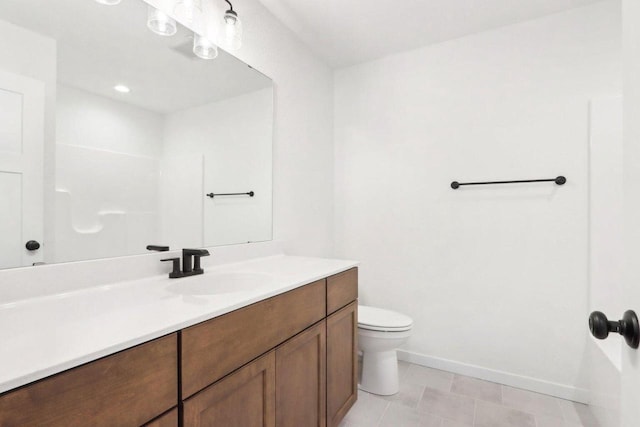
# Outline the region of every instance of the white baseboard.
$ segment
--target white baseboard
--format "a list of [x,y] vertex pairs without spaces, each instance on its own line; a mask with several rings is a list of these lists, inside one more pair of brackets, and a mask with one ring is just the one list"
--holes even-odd
[[403,350],[397,350],[398,359],[404,361],[431,368],[442,370],[473,377],[501,384],[548,395],[581,403],[588,403],[589,394],[588,390],[566,385],[491,369],[459,362],[435,357]]

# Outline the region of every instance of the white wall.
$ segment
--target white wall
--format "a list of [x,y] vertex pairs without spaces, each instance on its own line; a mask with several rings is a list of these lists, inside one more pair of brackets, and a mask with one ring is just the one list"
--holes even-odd
[[[336,211],[336,255],[361,260],[361,302],[403,311],[415,320],[414,334],[402,356],[423,363],[565,397],[584,399],[587,320],[587,190],[588,102],[593,97],[620,93],[620,8],[617,0],[602,3],[396,55],[338,71],[335,77]],[[554,177],[561,174],[569,178],[565,187],[543,184],[449,189],[451,180],[464,181]]]
[[58,84],[58,92],[56,102],[56,143],[61,144],[73,145],[139,156],[158,158],[162,155],[162,145],[164,126],[164,115],[129,104],[124,100],[121,102],[82,90]]
[[[273,89],[265,89],[217,102],[168,114],[165,121],[164,152],[167,167],[171,168],[173,162],[188,162],[173,175],[167,168],[163,172],[163,235],[169,243],[182,238],[175,233],[176,224],[182,224],[178,229],[183,233],[195,236],[199,232],[201,236],[199,246],[215,246],[242,242],[271,240],[272,236],[272,158],[273,114]],[[204,176],[183,187],[180,177],[184,169],[197,167],[198,159],[193,160],[193,153],[201,153],[204,166]],[[231,193],[254,191],[254,197],[218,197],[202,201],[205,193]],[[188,219],[172,208],[179,199],[182,209],[193,215],[204,209],[203,220],[196,218]]]
[[52,259],[55,263],[144,253],[147,244],[155,244],[159,231],[159,180],[164,124],[163,115],[70,87],[58,85],[56,104],[56,206],[55,240]]
[[286,29],[256,0],[249,0],[238,6],[238,12],[243,12],[244,44],[237,57],[274,79],[275,87],[275,110],[273,179],[274,193],[274,239],[282,242],[287,253],[320,256],[330,256],[333,249],[333,183],[334,179],[333,112],[333,75],[330,68],[311,54],[309,50]]

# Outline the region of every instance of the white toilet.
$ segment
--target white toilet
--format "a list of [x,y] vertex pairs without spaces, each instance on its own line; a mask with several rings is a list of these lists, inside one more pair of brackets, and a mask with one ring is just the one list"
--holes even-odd
[[368,306],[358,305],[358,345],[363,354],[362,369],[362,377],[359,386],[362,390],[379,395],[392,395],[398,392],[399,387],[396,349],[404,343],[410,336],[413,323],[411,317],[392,311]]

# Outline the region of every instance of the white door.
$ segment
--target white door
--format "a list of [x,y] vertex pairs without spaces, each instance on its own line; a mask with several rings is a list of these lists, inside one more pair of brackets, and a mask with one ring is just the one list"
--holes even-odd
[[[590,289],[589,293],[590,311],[600,311],[617,321],[627,307],[620,298],[624,271],[624,236],[623,205],[624,201],[623,150],[623,101],[621,96],[608,96],[591,100],[589,110],[590,134],[589,155],[590,196],[589,218],[590,252],[589,267]],[[600,427],[620,427],[621,363],[623,340],[614,334],[609,339],[601,340],[592,339],[587,343],[590,365],[588,372],[591,386],[589,403]]]
[[[624,206],[625,264],[624,278],[621,291],[621,300],[627,309],[631,309],[640,314],[640,0],[623,0],[623,21],[624,121],[623,127],[624,131]],[[627,427],[640,426],[640,351],[632,349],[624,344],[622,352],[622,426]]]
[[43,260],[43,249],[34,249],[35,244],[29,245],[32,249],[27,249],[26,243],[32,240],[42,245],[43,229],[43,154],[44,132],[44,83],[27,77],[0,71],[0,268],[27,266]]

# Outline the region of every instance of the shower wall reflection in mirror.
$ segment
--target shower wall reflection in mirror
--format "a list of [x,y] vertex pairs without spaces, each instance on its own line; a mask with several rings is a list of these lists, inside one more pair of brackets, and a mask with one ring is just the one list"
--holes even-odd
[[[146,25],[148,5],[141,0],[126,0],[114,7],[87,0],[3,0],[0,4],[0,192],[0,268],[5,268],[147,253],[147,245],[169,246],[173,249],[264,241],[272,239],[272,159],[273,87],[271,79],[223,51],[214,59],[204,60],[193,55],[193,33],[178,25],[177,34],[165,38],[151,32]],[[221,193],[242,193],[229,196],[217,196]]]

